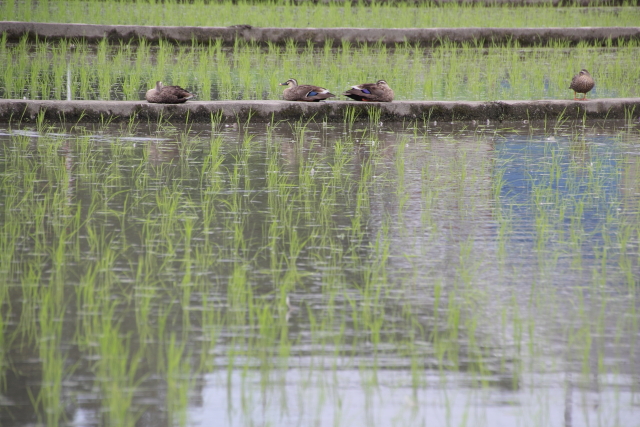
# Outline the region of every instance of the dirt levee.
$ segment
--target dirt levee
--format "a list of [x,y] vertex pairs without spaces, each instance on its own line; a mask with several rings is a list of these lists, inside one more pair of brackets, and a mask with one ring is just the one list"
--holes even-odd
[[0,100],[0,122],[36,122],[38,118],[51,121],[68,123],[142,120],[183,122],[187,121],[207,123],[213,121],[231,122],[244,121],[262,122],[298,120],[314,120],[318,122],[345,122],[348,113],[355,113],[358,121],[380,120],[385,121],[419,121],[423,120],[468,121],[504,121],[550,119],[564,118],[573,120],[594,119],[636,119],[640,112],[640,98],[618,98],[582,101],[564,100],[469,102],[459,101],[398,101],[390,103],[364,103],[352,101],[337,101],[314,103],[279,101],[198,101],[175,105],[161,104],[150,104],[143,101],[84,101]]
[[178,43],[190,43],[194,40],[201,42],[220,39],[226,44],[233,44],[236,39],[261,43],[271,42],[284,45],[290,39],[301,45],[310,41],[317,45],[323,45],[329,40],[335,45],[343,41],[355,43],[383,43],[390,46],[400,43],[408,42],[425,46],[436,46],[445,41],[460,43],[471,42],[480,45],[511,43],[517,41],[520,46],[527,46],[545,44],[551,41],[562,40],[574,45],[580,42],[588,42],[594,44],[616,43],[633,39],[640,39],[640,27],[592,27],[570,28],[403,28],[383,29],[351,28],[265,28],[240,25],[229,27],[192,27],[68,24],[17,22],[2,21],[0,25],[0,32],[6,33],[9,41],[16,41],[26,35],[31,38],[65,39],[84,39],[90,42],[97,42],[106,38],[112,41],[135,41],[139,39],[145,39],[150,42],[157,42],[162,39]]

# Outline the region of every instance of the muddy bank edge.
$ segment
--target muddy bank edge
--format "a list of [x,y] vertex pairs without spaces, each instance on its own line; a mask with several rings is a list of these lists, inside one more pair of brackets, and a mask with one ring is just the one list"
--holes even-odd
[[262,122],[289,121],[344,122],[348,116],[355,114],[358,121],[378,120],[383,121],[482,121],[554,120],[560,118],[572,120],[597,119],[636,119],[640,114],[640,98],[616,98],[583,101],[563,100],[469,102],[459,101],[398,101],[391,103],[364,103],[352,101],[338,101],[315,103],[280,101],[196,101],[178,105],[150,104],[143,101],[78,101],[28,100],[0,99],[0,121],[7,123],[35,123],[38,118],[57,123],[145,121],[193,122],[208,123],[213,121],[231,123],[240,121]]
[[480,45],[499,44],[518,42],[520,46],[528,46],[546,44],[550,41],[562,40],[574,45],[580,42],[605,45],[640,38],[640,27],[591,27],[569,28],[404,28],[390,29],[344,28],[264,28],[241,25],[229,27],[191,27],[71,24],[1,21],[0,26],[0,33],[6,33],[9,41],[16,41],[26,35],[31,39],[83,39],[89,42],[98,42],[106,38],[111,41],[133,41],[144,39],[155,44],[161,39],[177,43],[206,42],[220,39],[226,45],[231,45],[238,39],[251,42],[285,44],[289,39],[299,44],[305,44],[310,41],[316,45],[323,45],[329,40],[336,46],[343,41],[372,44],[380,42],[390,46],[406,42],[427,46],[436,46],[445,41],[458,43],[469,42]]

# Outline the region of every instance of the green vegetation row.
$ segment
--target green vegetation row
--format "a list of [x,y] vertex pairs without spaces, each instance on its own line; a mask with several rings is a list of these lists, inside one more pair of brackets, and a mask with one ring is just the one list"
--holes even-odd
[[492,6],[453,3],[436,5],[429,1],[417,6],[403,2],[391,5],[375,2],[351,2],[305,3],[297,4],[283,0],[260,2],[223,0],[218,2],[169,0],[159,2],[137,1],[94,1],[6,0],[0,2],[0,15],[5,20],[36,22],[83,23],[92,24],[166,25],[179,26],[226,26],[242,24],[263,27],[313,27],[317,28],[340,27],[391,28],[468,27],[577,27],[638,26],[640,21],[640,11],[632,1],[623,7],[554,7],[549,3],[527,7],[513,7],[508,4]]
[[[447,373],[463,372],[473,393],[494,388],[502,395],[522,389],[544,395],[544,385],[528,382],[526,373],[554,374],[566,369],[592,393],[593,377],[638,376],[634,361],[639,329],[638,298],[639,198],[638,133],[628,126],[617,132],[556,121],[535,132],[482,129],[445,133],[422,122],[385,132],[373,111],[369,125],[357,129],[350,120],[334,128],[309,122],[273,123],[265,127],[221,127],[212,116],[211,128],[175,128],[162,122],[91,128],[51,126],[40,117],[34,129],[14,123],[0,139],[0,268],[5,283],[0,289],[0,392],[17,400],[29,388],[28,404],[42,425],[68,425],[67,411],[81,407],[104,425],[133,427],[148,410],[172,425],[188,425],[189,406],[208,373],[259,372],[263,405],[278,407],[285,388],[301,393],[317,385],[328,392],[303,406],[340,405],[336,371],[348,367],[361,370],[363,393],[377,392],[376,371],[386,366],[409,373],[409,390],[434,389],[425,373],[436,372],[448,389]],[[525,419],[529,425],[547,425],[549,403],[542,398],[538,419]],[[293,366],[310,373],[299,383],[279,377]],[[226,410],[242,412],[248,426],[256,415],[251,404]],[[505,152],[504,139],[518,138],[525,149]],[[30,363],[21,382],[6,382],[23,363]],[[515,170],[523,171],[520,179],[504,178]],[[317,384],[310,381],[315,371],[323,372]],[[468,403],[472,422],[476,403]]]
[[494,100],[566,99],[574,95],[568,88],[572,77],[582,68],[587,68],[596,81],[596,86],[588,97],[640,97],[640,69],[637,65],[640,43],[633,40],[614,48],[597,48],[584,44],[569,48],[565,43],[556,43],[553,47],[521,48],[516,44],[479,49],[469,44],[459,47],[447,45],[430,49],[403,44],[396,47],[353,45],[347,42],[335,47],[329,43],[321,48],[300,48],[291,43],[285,46],[270,45],[265,48],[250,43],[238,42],[233,48],[225,48],[220,41],[189,46],[178,46],[162,41],[155,47],[144,41],[112,45],[104,41],[95,46],[79,41],[39,42],[32,44],[24,37],[20,43],[7,43],[5,34],[0,41],[0,97],[34,99],[141,100],[157,80],[181,86],[197,95],[199,100],[281,99],[282,87],[277,85],[294,77],[302,84],[313,84],[325,87],[338,96],[352,85],[385,79],[394,90],[397,100]]

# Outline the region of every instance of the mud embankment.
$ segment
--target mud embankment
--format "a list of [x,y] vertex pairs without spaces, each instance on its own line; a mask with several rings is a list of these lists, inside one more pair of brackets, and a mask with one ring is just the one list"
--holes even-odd
[[317,122],[344,122],[348,112],[357,116],[357,121],[381,120],[390,121],[486,121],[554,120],[561,117],[568,120],[601,119],[636,119],[640,113],[640,98],[617,98],[582,101],[564,100],[469,102],[457,101],[398,101],[390,103],[364,103],[352,101],[338,101],[315,103],[280,101],[197,101],[176,105],[150,104],[143,101],[80,101],[0,100],[0,122],[35,122],[40,118],[55,123],[145,121],[196,122],[207,123],[214,121],[231,123],[240,121],[263,122],[301,120],[313,120]]
[[[454,4],[465,5],[482,5],[486,6],[507,5],[512,6],[534,6],[539,5],[559,7],[577,6],[588,7],[607,6],[605,7],[617,6],[640,5],[640,0],[545,0],[432,0],[432,4],[435,6]],[[424,3],[424,0],[375,0],[376,4],[392,4],[405,3],[419,5]],[[306,2],[310,2],[316,4],[334,2],[342,3],[345,0],[293,0],[295,4]],[[374,0],[362,0],[364,4],[371,4]]]
[[424,46],[436,46],[445,41],[460,43],[473,43],[479,45],[502,44],[517,42],[521,46],[544,45],[551,41],[565,41],[572,45],[582,42],[605,45],[609,43],[616,45],[618,41],[640,40],[640,27],[591,27],[569,28],[406,28],[384,29],[352,28],[265,28],[240,25],[229,27],[182,27],[160,26],[107,25],[40,23],[2,21],[0,25],[0,33],[6,33],[9,41],[17,41],[26,35],[32,39],[83,39],[89,42],[97,42],[106,38],[110,41],[136,41],[143,38],[152,43],[164,40],[177,43],[206,42],[220,39],[225,45],[232,45],[237,39],[264,44],[269,43],[284,44],[290,40],[305,46],[309,40],[316,45],[323,45],[330,40],[335,47],[343,41],[372,44],[380,42],[390,46],[401,43],[407,42]]

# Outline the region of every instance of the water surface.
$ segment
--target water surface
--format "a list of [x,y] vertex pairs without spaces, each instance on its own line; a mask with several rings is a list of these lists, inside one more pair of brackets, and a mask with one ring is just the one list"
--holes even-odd
[[1,215],[0,261],[5,283],[0,289],[0,421],[3,426],[51,425],[184,426],[212,425],[306,425],[633,426],[640,420],[638,320],[640,158],[638,125],[612,121],[595,123],[417,124],[356,123],[350,124],[295,123],[182,126],[155,124],[91,126],[0,126]]

